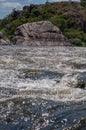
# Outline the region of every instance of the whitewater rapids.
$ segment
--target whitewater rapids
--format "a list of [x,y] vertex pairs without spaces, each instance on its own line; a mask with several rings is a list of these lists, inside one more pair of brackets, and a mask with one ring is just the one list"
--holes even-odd
[[17,97],[24,97],[41,98],[49,100],[60,101],[86,101],[86,89],[83,89],[79,87],[75,87],[76,83],[76,78],[79,73],[81,73],[86,72],[86,48],[81,47],[26,47],[20,46],[22,47],[16,46],[0,46],[0,101],[1,101]]

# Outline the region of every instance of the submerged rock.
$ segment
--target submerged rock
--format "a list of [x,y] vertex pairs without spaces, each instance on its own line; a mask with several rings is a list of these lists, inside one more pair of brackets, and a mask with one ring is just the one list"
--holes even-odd
[[34,70],[36,69],[32,70],[27,69],[25,70],[20,70],[20,75],[17,77],[21,78],[25,78],[23,79],[28,78],[29,78],[33,80],[42,79],[48,78],[49,79],[59,79],[64,75],[60,73],[59,73],[46,70]]
[[10,43],[9,39],[1,32],[0,33],[0,45],[9,45]]
[[42,45],[41,46],[45,45],[52,46],[62,45],[63,46],[67,46],[71,45],[68,40],[62,33],[58,27],[54,26],[51,22],[47,21],[41,21],[39,22],[27,23],[20,26],[16,29],[15,34],[15,44],[18,45],[29,45],[34,46],[38,46]]
[[81,73],[68,74],[63,77],[61,81],[65,86],[77,88],[85,89],[86,87],[86,72],[79,72]]
[[76,87],[83,88],[83,89],[86,88],[86,72],[82,72],[78,74],[77,78],[77,82]]

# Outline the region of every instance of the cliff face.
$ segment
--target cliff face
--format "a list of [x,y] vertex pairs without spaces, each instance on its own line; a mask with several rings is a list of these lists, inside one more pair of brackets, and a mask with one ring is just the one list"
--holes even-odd
[[51,22],[47,21],[41,21],[39,22],[27,23],[20,26],[16,29],[15,34],[15,44],[18,45],[33,45],[31,46],[39,45],[37,46],[44,45],[52,46],[59,45],[71,45],[67,39],[62,33],[58,27],[54,26]]
[[10,43],[9,39],[1,32],[0,33],[0,45],[9,45]]

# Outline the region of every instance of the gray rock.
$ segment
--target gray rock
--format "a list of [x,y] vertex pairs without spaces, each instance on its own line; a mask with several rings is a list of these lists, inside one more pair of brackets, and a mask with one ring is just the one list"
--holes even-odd
[[77,82],[76,87],[84,89],[85,87],[86,89],[86,72],[82,72],[78,74],[77,78]]
[[62,83],[69,87],[77,88],[86,89],[86,72],[80,72],[78,73],[68,74],[64,76],[63,77],[61,81]]
[[62,33],[58,27],[54,26],[51,22],[47,21],[41,21],[39,22],[27,23],[20,26],[16,29],[15,34],[15,44],[18,45],[33,45],[31,46],[39,45],[37,46],[42,45],[56,46],[59,45],[66,45],[64,46],[69,45],[67,46],[71,45],[68,40]]
[[1,32],[0,33],[0,45],[9,45],[10,43],[9,39]]

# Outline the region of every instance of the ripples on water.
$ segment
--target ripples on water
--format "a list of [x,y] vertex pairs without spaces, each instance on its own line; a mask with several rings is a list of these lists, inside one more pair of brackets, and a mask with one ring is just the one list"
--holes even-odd
[[0,130],[86,130],[86,74],[86,48],[64,47],[27,47],[9,46],[11,47],[4,46],[0,46]]

